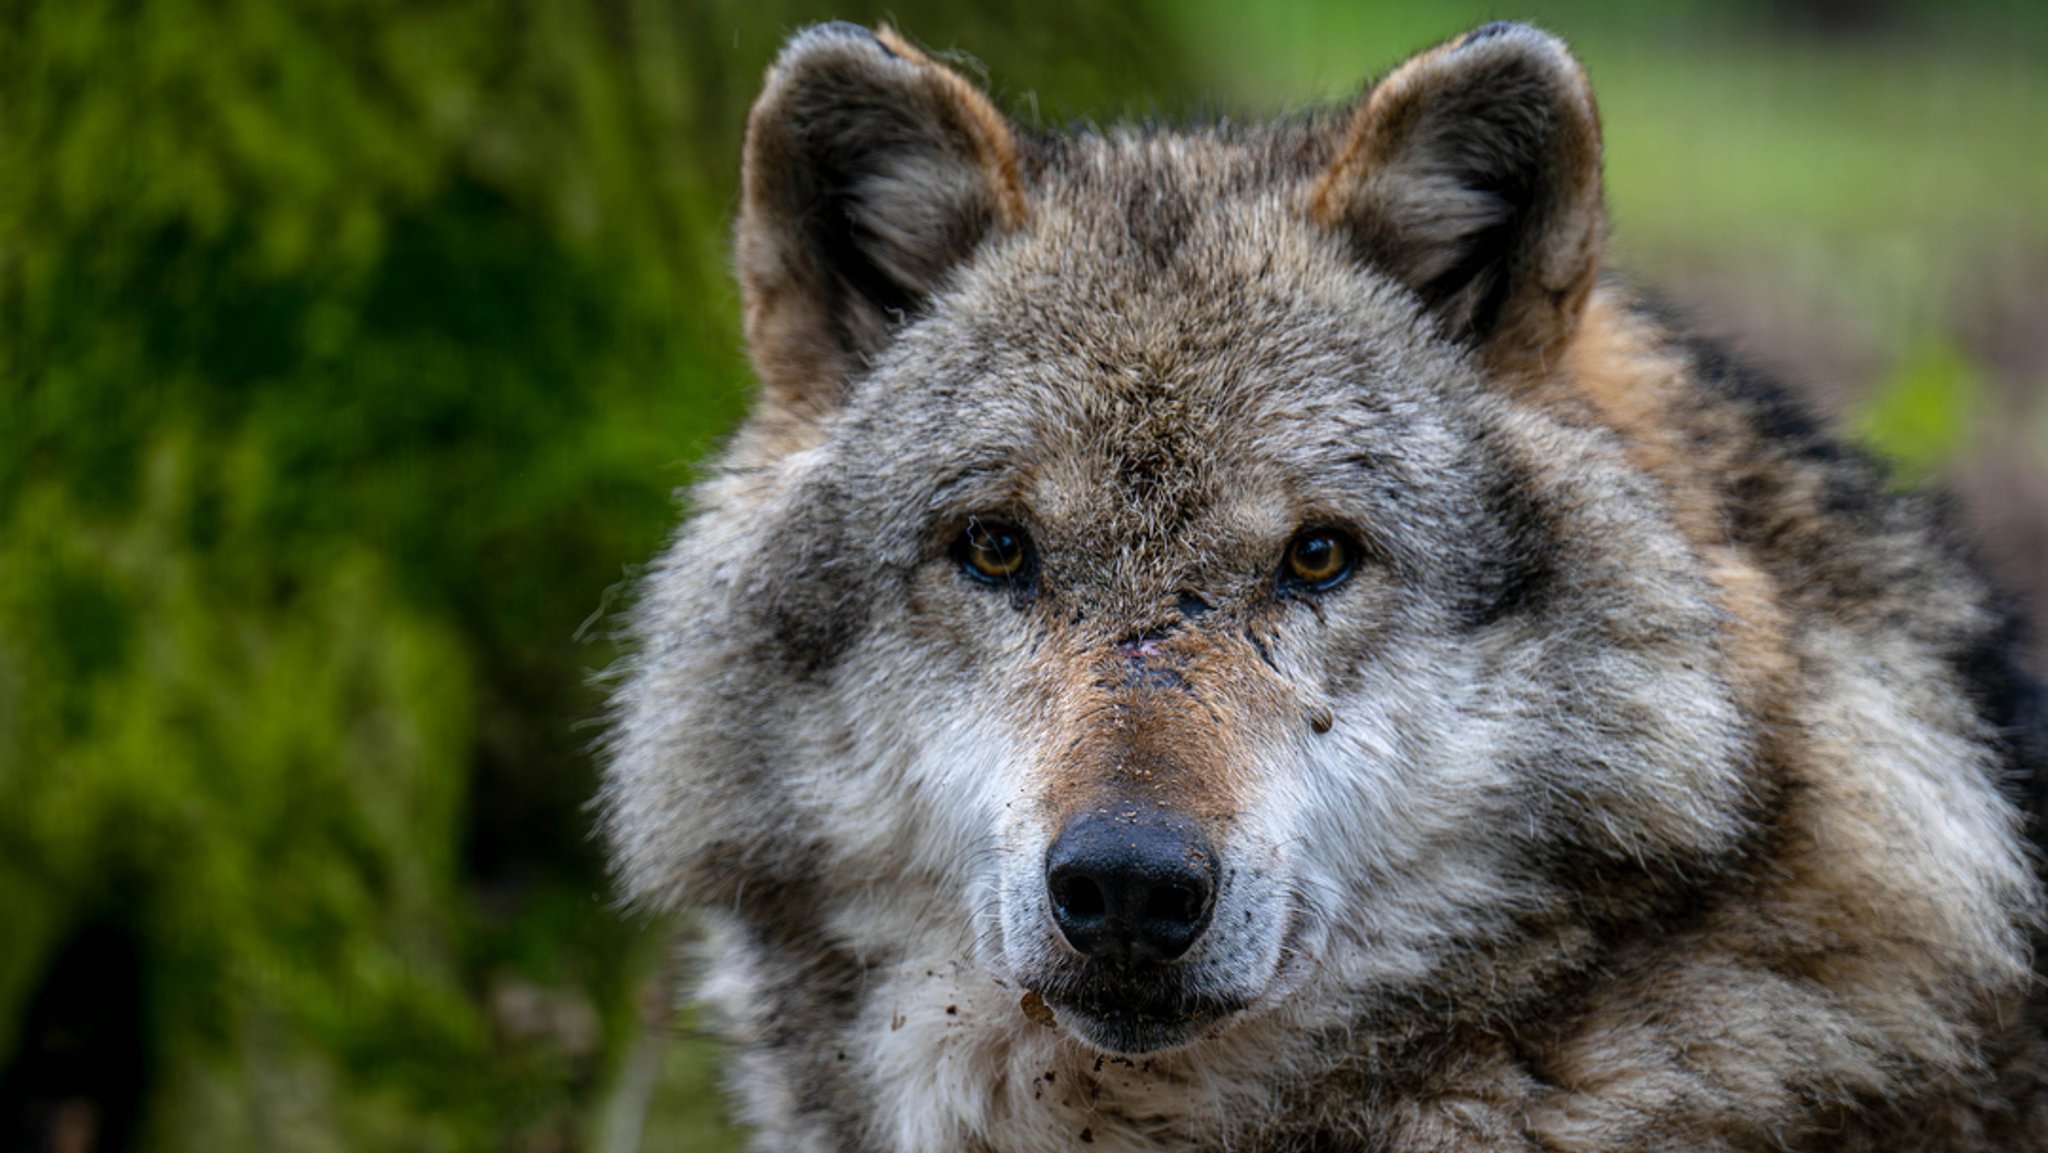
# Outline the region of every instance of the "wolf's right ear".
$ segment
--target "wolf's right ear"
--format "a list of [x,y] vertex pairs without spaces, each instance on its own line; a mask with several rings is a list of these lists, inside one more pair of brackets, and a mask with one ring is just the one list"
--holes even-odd
[[737,253],[749,348],[771,406],[800,419],[830,412],[862,359],[885,346],[894,329],[915,316],[942,279],[994,231],[1020,227],[1027,214],[1012,132],[984,94],[886,29],[875,33],[851,23],[830,23],[809,28],[790,39],[773,65],[748,120]]
[[1362,257],[1412,288],[1446,331],[1498,365],[1540,364],[1571,334],[1598,272],[1604,235],[1600,124],[1586,76],[1563,41],[1526,25],[1495,22],[1408,60],[1371,89],[1350,120],[1332,162],[1310,190],[1308,212],[1316,222],[1343,235]]

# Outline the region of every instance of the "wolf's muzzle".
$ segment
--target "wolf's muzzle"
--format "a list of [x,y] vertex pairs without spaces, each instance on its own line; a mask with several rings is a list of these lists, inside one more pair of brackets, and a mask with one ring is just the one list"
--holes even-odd
[[1054,919],[1068,944],[1084,958],[1128,963],[1173,961],[1187,952],[1210,924],[1218,880],[1218,860],[1207,839],[1190,819],[1152,806],[1109,803],[1075,816],[1048,848],[1045,879]]

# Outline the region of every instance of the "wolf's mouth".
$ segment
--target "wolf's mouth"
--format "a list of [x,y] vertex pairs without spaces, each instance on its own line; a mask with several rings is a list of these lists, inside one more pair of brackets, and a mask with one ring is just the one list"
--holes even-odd
[[1040,996],[1055,1009],[1059,1023],[1082,1041],[1110,1053],[1133,1056],[1155,1053],[1187,1044],[1216,1029],[1244,1007],[1241,998],[1221,996],[1186,987],[1176,974],[1152,966],[1133,968],[1090,966],[1047,984]]

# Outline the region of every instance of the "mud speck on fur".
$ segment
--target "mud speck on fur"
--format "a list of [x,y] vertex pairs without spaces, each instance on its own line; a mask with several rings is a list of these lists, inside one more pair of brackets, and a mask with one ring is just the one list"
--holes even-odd
[[[1899,492],[1767,379],[1656,311],[1606,268],[1599,118],[1584,71],[1554,36],[1497,22],[1403,63],[1348,108],[1254,125],[1040,134],[1013,128],[984,94],[896,34],[829,24],[797,34],[773,66],[749,120],[735,261],[761,394],[644,585],[616,699],[602,806],[619,882],[640,903],[694,911],[705,928],[703,998],[732,1044],[731,1091],[761,1150],[1047,1152],[1059,1149],[1489,1153],[2048,1151],[2041,885],[2029,811],[2048,770],[2041,689],[2014,665],[2014,626],[1933,500]],[[1005,583],[963,569],[960,531],[999,523],[1031,560]],[[1358,546],[1339,574],[1289,580],[1289,543],[1322,533]]]

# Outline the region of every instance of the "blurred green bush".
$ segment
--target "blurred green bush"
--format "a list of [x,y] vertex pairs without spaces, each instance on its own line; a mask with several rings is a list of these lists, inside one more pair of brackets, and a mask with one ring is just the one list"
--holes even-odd
[[[607,609],[673,522],[669,490],[738,412],[748,389],[724,254],[741,121],[762,67],[787,31],[814,18],[893,19],[928,44],[977,52],[1004,103],[1040,120],[1182,109],[1208,88],[1301,99],[1344,93],[1365,73],[1483,16],[1410,4],[1366,10],[1307,1],[1253,19],[1241,5],[876,3],[397,0],[17,0],[0,6],[0,1002],[0,1142],[31,1149],[86,1124],[89,1148],[551,1150],[597,1143],[645,1017],[638,999],[667,937],[613,909],[585,811]],[[1667,161],[1616,171],[1617,214],[1649,238],[1648,262],[1725,245],[1735,222],[1767,216],[1858,238],[1898,220],[1884,195],[1808,198],[1803,149],[1858,113],[1807,106],[1796,53],[1766,60],[1803,109],[1778,136],[1745,120],[1723,135],[1767,159],[1720,202],[1672,175],[1688,161],[1644,113],[1621,112],[1619,132]],[[1731,123],[1663,78],[1728,76],[1668,26],[1581,3],[1538,12],[1587,42],[1610,109],[1693,107],[1709,130]],[[1935,332],[1870,419],[1872,435],[1932,469],[1962,435],[1947,380],[1976,380],[1969,353]],[[1906,243],[1922,255],[2045,194],[2048,170],[1995,156],[1973,135],[1940,155],[1969,204]],[[726,1143],[701,1046],[670,1052],[648,1146]],[[2013,79],[1937,45],[1963,92],[2020,97],[1965,134],[2041,123],[2040,77]],[[1946,136],[1941,114],[1847,137],[1856,172],[1915,132]],[[1850,48],[1840,75],[1880,100],[1897,36]],[[1816,32],[1752,5],[1726,50]]]

